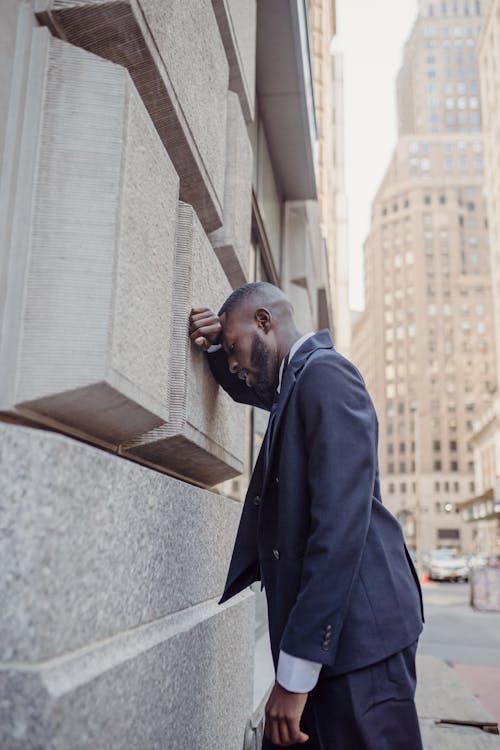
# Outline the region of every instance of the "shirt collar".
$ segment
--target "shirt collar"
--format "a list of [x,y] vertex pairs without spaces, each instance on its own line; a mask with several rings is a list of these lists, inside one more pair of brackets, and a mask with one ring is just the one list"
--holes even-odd
[[[309,338],[314,335],[314,332],[311,332],[304,335],[295,342],[292,346],[288,354],[288,363],[289,365],[293,357],[302,344]],[[280,393],[282,379],[285,359],[286,357],[281,360],[279,372],[279,380],[277,388],[277,392]]]

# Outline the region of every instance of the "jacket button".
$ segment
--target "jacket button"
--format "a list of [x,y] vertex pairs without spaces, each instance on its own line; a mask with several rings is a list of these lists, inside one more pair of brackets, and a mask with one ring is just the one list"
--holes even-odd
[[327,634],[331,634],[332,629],[332,625],[331,624],[327,624],[326,628],[326,632]]
[[253,498],[253,502],[255,506],[259,506],[261,502],[261,499],[259,495],[257,495]]
[[273,550],[273,554],[276,560],[279,560],[280,556],[279,550],[275,549]]
[[275,478],[275,483],[278,484],[279,484],[279,478],[277,475]]
[[322,646],[322,650],[327,651],[329,650],[329,642],[323,642]]

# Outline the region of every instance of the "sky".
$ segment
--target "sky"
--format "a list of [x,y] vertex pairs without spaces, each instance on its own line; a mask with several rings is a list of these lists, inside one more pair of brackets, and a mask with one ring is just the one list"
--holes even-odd
[[344,53],[345,135],[346,186],[349,208],[350,307],[358,310],[364,308],[362,252],[363,244],[369,231],[371,204],[391,157],[397,138],[396,91],[396,77],[402,58],[403,47],[417,13],[418,0],[337,0],[337,36],[333,48]]

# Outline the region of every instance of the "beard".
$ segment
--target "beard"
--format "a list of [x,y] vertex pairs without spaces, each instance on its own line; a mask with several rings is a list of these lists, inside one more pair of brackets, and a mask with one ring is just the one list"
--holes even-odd
[[271,354],[259,336],[255,333],[253,339],[251,353],[251,364],[254,375],[254,380],[252,386],[259,398],[268,406],[272,404],[278,381],[278,374],[276,369],[273,364]]

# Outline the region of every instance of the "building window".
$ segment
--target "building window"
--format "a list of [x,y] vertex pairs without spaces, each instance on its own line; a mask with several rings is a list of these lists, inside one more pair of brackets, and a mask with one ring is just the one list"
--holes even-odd
[[442,465],[441,460],[435,460],[434,463],[434,471],[441,471],[442,467]]
[[454,472],[457,471],[458,471],[458,462],[455,460],[454,460],[450,462],[450,470]]
[[438,536],[438,540],[449,541],[459,541],[460,537],[460,529],[438,529],[437,534]]

